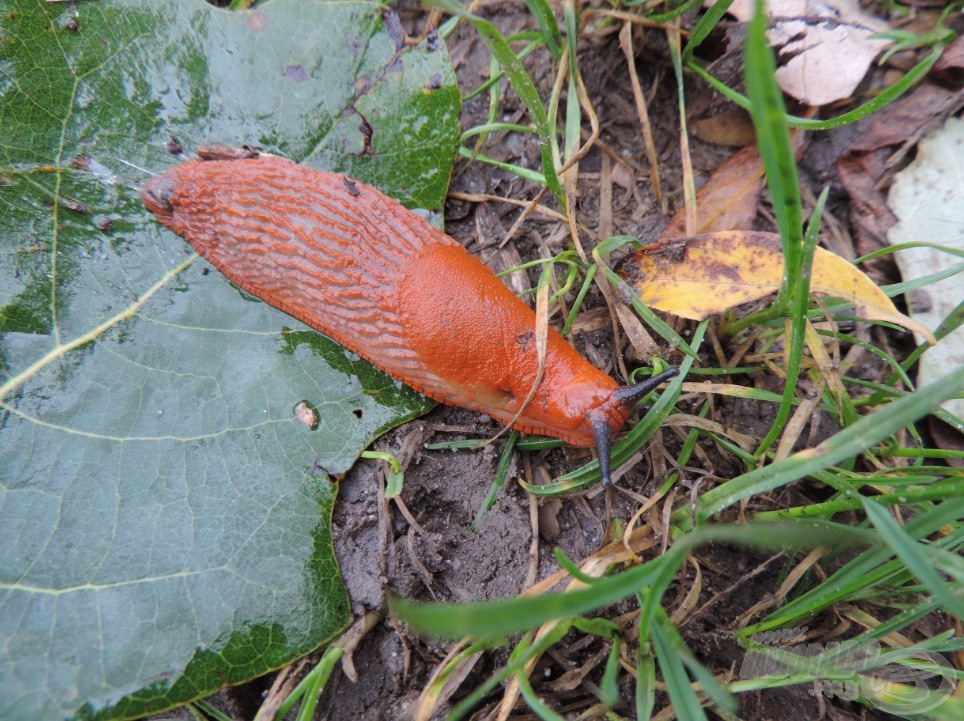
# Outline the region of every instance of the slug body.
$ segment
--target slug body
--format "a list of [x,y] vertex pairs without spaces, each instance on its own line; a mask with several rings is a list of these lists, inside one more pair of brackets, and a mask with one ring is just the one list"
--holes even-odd
[[162,223],[180,235],[235,284],[337,341],[394,377],[437,401],[479,411],[523,432],[557,437],[573,445],[598,447],[604,482],[608,482],[609,440],[627,421],[632,403],[623,387],[582,358],[550,327],[544,376],[533,398],[516,418],[538,374],[534,313],[484,265],[448,236],[372,187],[336,174],[320,172],[273,155],[223,160],[188,160],[149,180],[141,197]]

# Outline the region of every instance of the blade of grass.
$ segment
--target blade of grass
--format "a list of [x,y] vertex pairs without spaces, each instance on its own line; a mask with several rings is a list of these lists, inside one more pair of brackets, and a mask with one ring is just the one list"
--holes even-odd
[[964,366],[932,383],[865,417],[834,435],[815,448],[799,452],[782,461],[746,473],[703,494],[698,504],[698,518],[702,521],[745,498],[769,491],[839,463],[860,453],[923,416],[940,403],[964,391]]
[[764,168],[783,249],[784,263],[783,279],[775,305],[782,308],[788,304],[793,285],[801,270],[803,245],[802,212],[798,178],[782,94],[775,80],[776,64],[766,36],[768,20],[763,0],[757,0],[755,13],[748,27],[744,64],[745,83],[750,101],[750,110],[757,136],[757,145]]
[[468,159],[481,161],[506,171],[526,180],[544,185],[548,184],[545,175],[536,171],[506,163],[501,162],[466,147],[460,145],[459,150],[460,156]]
[[[702,4],[702,0],[687,0],[675,8],[662,14],[655,14],[646,16],[646,19],[653,23],[662,24],[679,17],[692,9],[697,7]],[[647,0],[629,0],[624,3],[628,8],[645,2]]]
[[681,42],[679,20],[673,20],[665,27],[669,51],[677,87],[677,99],[679,111],[680,139],[680,153],[683,176],[683,190],[685,209],[685,228],[687,236],[695,235],[698,215],[697,200],[692,162],[689,146],[689,140],[686,117],[685,92],[680,46]]
[[964,249],[959,249],[945,245],[923,241],[913,241],[911,242],[901,243],[888,246],[877,250],[855,259],[852,263],[859,265],[871,259],[885,255],[889,255],[904,250],[918,248],[930,248],[958,258],[964,258]]
[[[898,98],[924,77],[943,54],[944,46],[939,45],[925,58],[909,71],[899,80],[879,93],[871,100],[855,109],[835,118],[824,120],[816,120],[786,115],[786,122],[790,127],[808,130],[825,130],[844,126],[853,123],[870,115]],[[750,110],[751,102],[745,96],[730,88],[711,75],[696,62],[691,60],[686,67],[702,78],[724,96],[746,110]]]
[[325,652],[321,660],[309,675],[311,679],[306,687],[300,708],[296,717],[296,721],[310,721],[313,717],[319,699],[331,674],[335,664],[344,655],[344,649],[337,646],[332,645]]
[[696,49],[715,27],[732,4],[733,0],[716,0],[697,22],[690,33],[689,39],[681,55],[683,63],[688,63]]
[[192,703],[203,716],[212,721],[232,721],[232,719],[204,699],[198,699]]
[[619,691],[618,678],[620,667],[619,661],[620,653],[620,639],[617,633],[612,638],[612,644],[600,684],[600,689],[604,705],[611,709],[619,702],[620,695]]
[[[640,649],[637,659],[637,671],[635,697],[636,713],[636,719],[652,719],[655,703],[655,659],[650,653],[644,654]],[[642,648],[642,642],[639,647]]]
[[545,44],[553,56],[557,60],[561,57],[563,41],[559,27],[554,15],[546,0],[525,0],[525,4],[539,25]]
[[[520,32],[506,38],[508,43],[530,40],[530,41],[523,49],[516,53],[516,57],[521,61],[525,57],[543,44],[541,33],[535,32]],[[462,98],[463,104],[472,98],[490,88],[501,80],[506,74],[500,69],[493,75],[474,89],[463,94]],[[459,20],[457,16],[451,20]]]
[[656,655],[673,710],[678,718],[697,721],[701,720],[706,721],[707,717],[701,703],[691,685],[680,657],[672,647],[661,623],[657,623],[652,627],[651,634],[654,644]]
[[947,611],[958,618],[964,618],[964,600],[956,596],[939,576],[932,566],[932,561],[919,548],[920,544],[906,534],[883,506],[868,498],[862,498],[864,509],[870,521],[880,532],[882,537],[906,565],[920,580],[932,595],[939,599]]
[[383,451],[368,450],[361,452],[360,457],[368,459],[381,460],[385,462],[387,466],[386,472],[386,498],[392,498],[401,493],[404,481],[404,475],[401,470],[398,460],[391,453]]
[[536,131],[530,126],[501,122],[488,122],[488,123],[471,128],[465,131],[460,138],[460,142],[463,142],[469,138],[478,135],[482,135],[493,132],[509,131],[514,132],[524,132],[531,133]]
[[548,594],[538,597],[523,597],[480,603],[418,603],[391,596],[388,602],[393,613],[417,629],[434,636],[452,638],[479,636],[506,635],[536,628],[550,620],[567,619],[586,614],[634,594],[640,589],[652,585],[666,564],[679,568],[688,552],[696,546],[709,541],[736,543],[767,548],[797,545],[804,547],[819,545],[827,546],[858,541],[864,543],[877,538],[876,534],[833,524],[805,521],[796,521],[791,523],[757,524],[753,526],[719,525],[708,526],[685,535],[663,555],[613,576],[599,579],[589,588],[558,594]]
[[590,265],[587,272],[586,277],[576,297],[561,333],[565,337],[567,337],[577,314],[581,307],[587,293],[592,286],[594,277],[598,269],[598,265]]
[[[893,554],[889,548],[871,546],[816,587],[789,601],[762,621],[747,627],[738,632],[738,637],[748,637],[753,634],[799,623],[826,608],[844,599],[853,598],[866,589],[892,583],[900,573],[907,573],[902,561],[889,560]],[[964,503],[960,498],[947,501],[915,518],[906,525],[905,529],[912,537],[919,538],[932,534],[948,523],[958,523],[964,510]],[[953,550],[960,545],[960,540],[944,538],[936,542]]]
[[678,655],[692,678],[700,683],[701,691],[713,701],[718,710],[734,713],[739,709],[735,698],[721,685],[710,671],[700,662],[695,657],[676,628],[667,616],[665,609],[660,609],[659,625],[666,637],[670,645]]
[[[964,495],[964,479],[951,478],[916,489],[903,489],[900,493],[886,494],[873,497],[875,502],[887,506],[906,506],[924,501],[942,500]],[[861,508],[866,499],[862,497],[848,497],[835,500],[779,510],[761,512],[753,515],[753,520],[772,521],[783,519],[811,517],[829,518],[838,513]]]
[[649,586],[636,594],[640,603],[639,634],[640,640],[653,638],[655,627],[659,625],[659,613],[662,609],[662,600],[669,585],[677,575],[679,568],[665,563]]
[[495,502],[504,484],[509,465],[512,459],[513,451],[520,436],[518,431],[513,430],[509,436],[500,458],[495,475],[493,479],[488,493],[481,506],[477,512],[469,528],[469,532],[474,532],[485,513]]
[[[489,105],[487,118],[482,128],[496,124],[499,113],[499,103],[501,92],[500,83],[493,83],[489,88]],[[484,130],[477,138],[473,150],[475,152],[479,152],[488,138],[488,130]],[[489,60],[489,77],[499,75],[500,67],[498,62],[493,55]],[[462,146],[462,140],[460,139],[459,145]]]
[[568,47],[567,59],[569,67],[568,80],[568,90],[566,98],[566,111],[564,157],[566,166],[579,149],[581,134],[581,111],[577,83],[579,71],[577,63],[578,21],[576,4],[567,1],[564,7],[564,17],[567,33],[566,40]]
[[563,717],[558,714],[549,706],[539,698],[532,686],[524,670],[520,670],[515,673],[515,678],[519,686],[520,692],[531,710],[543,721],[567,721]]
[[448,717],[448,721],[457,721],[462,718],[468,713],[489,693],[502,682],[524,667],[531,659],[541,655],[552,646],[559,642],[568,632],[571,627],[571,623],[560,623],[530,646],[522,646],[528,643],[528,635],[524,638],[510,656],[510,662],[468,695],[453,708]]
[[389,598],[389,608],[401,618],[416,628],[432,635],[457,639],[463,636],[506,635],[534,628],[552,619],[567,618],[587,613],[632,594],[639,587],[648,584],[665,561],[637,566],[614,577],[601,579],[590,588],[566,593],[495,601],[476,604],[438,604],[416,603],[397,598]]
[[[768,433],[754,454],[759,459],[783,431],[792,409],[806,341],[807,313],[814,255],[817,245],[821,215],[828,195],[829,188],[825,188],[816,204],[798,254],[798,264],[792,276],[784,275],[783,283],[789,285],[789,298],[791,314],[789,345],[784,392],[775,418]],[[793,166],[793,174],[795,179],[795,164],[789,144],[785,152],[790,153],[788,162]],[[784,240],[784,256],[790,249],[788,242]],[[785,261],[784,268],[785,274],[789,263]],[[793,201],[799,206],[799,196]],[[779,303],[779,296],[774,304]]]
[[[853,303],[833,298],[825,298],[822,308],[815,308],[808,311],[808,316],[811,321],[819,322],[824,320],[827,313],[831,314],[836,321],[865,322],[888,327],[894,327],[893,325],[883,321],[844,315],[845,311],[855,308]],[[944,279],[964,272],[964,263],[921,277],[895,284],[880,287],[881,291],[890,298],[930,285]],[[737,320],[727,325],[727,333],[733,335],[750,326],[757,325],[772,327],[786,314],[785,310],[774,305],[769,308]],[[902,327],[896,329],[903,331]]]
[[579,581],[588,586],[599,580],[598,578],[589,576],[583,573],[575,563],[568,558],[562,548],[556,547],[554,550],[554,555],[558,564],[564,570],[574,579]]
[[[931,346],[925,342],[917,346],[886,381],[883,385],[893,387],[901,380],[907,388],[913,388],[913,384],[907,376],[906,373]],[[934,333],[935,337],[939,342],[959,328],[964,322],[964,300],[948,314]],[[869,403],[878,403],[887,396],[881,390],[871,395],[868,399]]]
[[526,106],[540,139],[540,149],[544,174],[542,182],[557,196],[561,207],[565,208],[565,197],[556,173],[551,151],[554,129],[550,125],[543,103],[528,73],[499,30],[491,23],[470,13],[456,0],[426,0],[426,4],[465,19],[473,25],[483,42],[502,67],[516,93]]
[[[964,272],[964,263],[960,263],[922,277],[880,287],[881,289],[888,297],[892,298],[898,295],[903,295],[914,290],[931,285],[942,280],[959,274]],[[851,303],[845,307],[852,307]]]

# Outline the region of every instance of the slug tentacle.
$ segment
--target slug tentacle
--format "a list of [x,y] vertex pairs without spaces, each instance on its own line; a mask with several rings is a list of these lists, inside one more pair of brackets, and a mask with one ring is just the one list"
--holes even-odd
[[597,458],[600,468],[601,479],[603,487],[608,487],[611,483],[610,466],[613,431],[609,421],[603,416],[598,416],[591,422],[595,443]]
[[678,369],[672,368],[633,386],[620,388],[613,391],[610,401],[591,413],[591,423],[603,486],[609,486],[611,482],[610,471],[610,462],[613,436],[624,423],[629,412],[638,400],[644,397],[662,383],[678,375]]
[[198,153],[215,159],[185,161],[145,183],[141,199],[163,224],[187,239],[196,250],[238,286],[327,335],[396,378],[435,400],[479,411],[525,432],[554,436],[574,445],[597,448],[604,484],[609,484],[609,459],[613,437],[627,421],[632,403],[677,372],[669,370],[630,388],[623,388],[580,356],[559,334],[550,328],[544,373],[531,402],[519,412],[540,372],[535,344],[531,342],[536,315],[479,261],[454,240],[374,188],[337,174],[317,171],[281,158],[248,150],[231,152]]
[[675,368],[671,368],[657,375],[635,385],[618,389],[613,394],[619,401],[628,407],[630,407],[657,387],[662,383],[678,375],[679,371]]

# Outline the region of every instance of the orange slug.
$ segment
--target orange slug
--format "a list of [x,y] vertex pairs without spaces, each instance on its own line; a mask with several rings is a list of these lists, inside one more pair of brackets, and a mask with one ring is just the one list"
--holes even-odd
[[200,155],[227,159],[188,160],[151,179],[143,188],[142,200],[164,225],[180,235],[236,285],[330,337],[394,377],[436,401],[478,411],[523,432],[557,437],[574,446],[596,446],[603,482],[608,485],[612,436],[623,427],[635,402],[678,371],[671,369],[627,389],[586,361],[550,327],[544,375],[535,395],[513,423],[537,376],[538,362],[534,338],[535,314],[486,267],[454,240],[372,187],[337,174],[321,172],[276,156],[248,153]]

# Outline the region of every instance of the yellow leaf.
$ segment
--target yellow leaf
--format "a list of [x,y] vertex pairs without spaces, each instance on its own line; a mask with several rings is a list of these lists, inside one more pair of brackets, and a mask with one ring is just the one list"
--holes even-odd
[[[652,308],[696,320],[724,312],[742,304],[763,298],[779,290],[783,271],[783,261],[779,235],[745,230],[710,233],[657,243],[640,249],[620,263],[617,271],[636,291],[644,302]],[[846,260],[824,249],[816,248],[810,289],[812,294],[825,295],[854,303],[854,316],[865,319],[890,322],[917,332],[934,344],[934,337],[926,327],[899,312],[890,300],[871,279]]]

